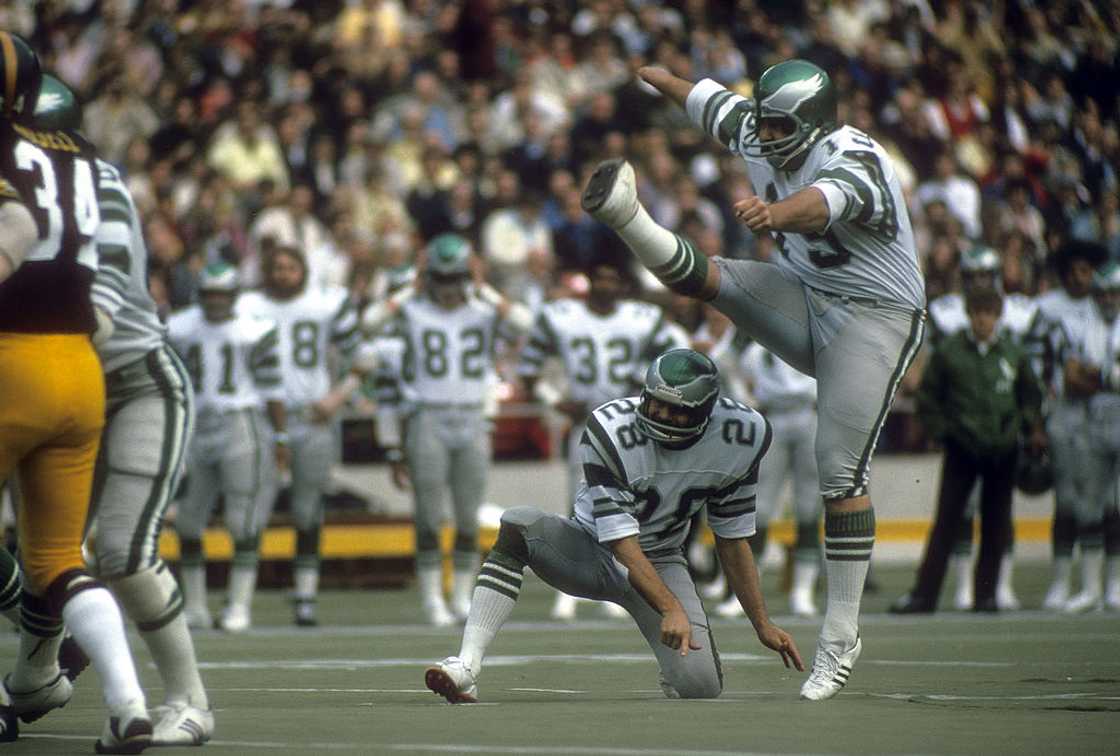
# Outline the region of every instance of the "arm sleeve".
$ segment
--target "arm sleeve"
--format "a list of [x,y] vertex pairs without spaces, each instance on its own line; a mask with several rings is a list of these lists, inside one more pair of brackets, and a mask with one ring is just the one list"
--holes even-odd
[[531,330],[527,341],[521,352],[517,367],[517,374],[524,378],[539,377],[545,360],[550,356],[558,353],[558,339],[548,319],[547,312],[542,310],[538,315]]
[[848,150],[829,159],[818,173],[818,178],[810,185],[821,191],[825,198],[829,213],[828,227],[838,222],[856,223],[889,239],[894,239],[898,232],[898,209],[890,189],[886,169],[876,153],[870,150]]
[[254,384],[261,393],[265,401],[280,400],[284,398],[278,349],[279,345],[279,331],[273,323],[269,329],[251,346],[249,357],[249,366]]
[[735,154],[741,154],[741,145],[748,141],[753,121],[753,105],[752,101],[734,93],[711,79],[704,79],[693,86],[686,100],[685,109],[691,121],[699,128]]
[[579,457],[591,502],[598,542],[610,542],[640,533],[636,497],[625,481],[617,451],[599,420],[593,414],[588,420],[587,428],[580,440]]
[[112,318],[123,305],[125,295],[129,287],[132,270],[132,257],[130,253],[131,229],[124,221],[112,219],[102,221],[96,233],[95,242],[98,260],[98,269],[92,285],[91,296],[93,303]]

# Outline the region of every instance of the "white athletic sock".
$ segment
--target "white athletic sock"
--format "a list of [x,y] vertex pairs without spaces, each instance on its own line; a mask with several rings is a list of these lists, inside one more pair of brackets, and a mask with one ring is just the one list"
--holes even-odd
[[129,617],[134,621],[151,654],[163,681],[166,703],[186,703],[204,709],[209,708],[208,699],[199,674],[193,644],[182,609],[182,598],[177,585],[166,565],[161,562],[154,567],[129,576],[108,581],[109,586]]
[[228,601],[230,607],[239,607],[251,614],[251,607],[257,579],[258,569],[257,565],[235,565],[231,569],[229,578]]
[[1052,583],[1056,585],[1064,585],[1068,588],[1072,575],[1072,558],[1067,556],[1053,558],[1053,574]]
[[1005,553],[1002,557],[997,582],[997,593],[1002,591],[1009,594],[1013,594],[1014,557],[1012,553]]
[[1081,594],[1098,598],[1102,597],[1102,570],[1104,562],[1103,550],[1099,548],[1091,549],[1083,548],[1081,556],[1082,580]]
[[795,561],[794,566],[791,590],[796,591],[800,591],[805,593],[811,597],[814,592],[815,585],[819,572],[819,564],[815,561]]
[[207,598],[206,569],[205,565],[192,565],[180,564],[180,578],[182,586],[185,606],[188,612],[199,613],[207,611]]
[[318,567],[295,567],[293,577],[294,598],[298,599],[314,599],[317,595],[319,584],[320,571]]
[[63,620],[55,615],[46,598],[25,592],[22,596],[20,606],[20,625],[19,654],[9,680],[11,689],[22,691],[34,690],[52,681],[59,673],[57,657],[64,635]]
[[645,267],[653,269],[670,262],[678,250],[678,237],[671,231],[659,225],[639,202],[637,212],[629,222],[620,228],[614,229]]
[[120,612],[115,601],[107,589],[100,587],[83,590],[71,597],[63,607],[63,619],[80,647],[90,658],[98,673],[106,703],[110,709],[116,709],[134,701],[144,701],[144,694],[140,686],[127,641]]
[[486,650],[513,610],[521,589],[523,569],[510,559],[494,558],[493,554],[481,567],[473,594],[470,611],[466,622],[459,656],[477,679],[480,673]]
[[853,512],[825,512],[825,563],[828,592],[826,612],[820,635],[820,643],[830,645],[838,653],[849,650],[855,643],[858,633],[858,617],[862,595],[874,542],[875,525],[874,510],[869,509]]

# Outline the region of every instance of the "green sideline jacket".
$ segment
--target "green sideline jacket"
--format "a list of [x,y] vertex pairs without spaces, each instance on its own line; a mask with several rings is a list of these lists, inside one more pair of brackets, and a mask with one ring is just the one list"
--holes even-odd
[[919,418],[930,436],[939,441],[952,441],[973,455],[983,457],[1005,455],[1015,448],[1020,437],[1041,421],[1042,387],[1029,363],[1028,353],[1005,335],[999,335],[985,355],[981,353],[968,328],[944,339],[935,347],[923,376],[917,399]]

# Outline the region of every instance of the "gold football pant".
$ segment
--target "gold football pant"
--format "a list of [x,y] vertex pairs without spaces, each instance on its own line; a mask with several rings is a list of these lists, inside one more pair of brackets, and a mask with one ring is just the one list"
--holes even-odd
[[104,420],[105,401],[102,369],[88,337],[80,334],[34,334],[0,333],[0,480],[17,473],[21,493],[18,511],[18,536],[26,589],[42,596],[54,580],[68,570],[85,570],[81,546],[90,497],[94,467]]

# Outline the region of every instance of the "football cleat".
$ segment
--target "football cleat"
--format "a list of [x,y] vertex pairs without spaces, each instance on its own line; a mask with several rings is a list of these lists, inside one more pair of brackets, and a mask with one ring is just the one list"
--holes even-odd
[[228,633],[241,633],[247,631],[251,626],[251,619],[249,611],[246,607],[230,605],[224,609],[221,616],[217,622],[217,628]]
[[462,659],[453,656],[445,659],[436,665],[428,668],[425,674],[425,683],[429,690],[444,697],[449,703],[477,703],[478,691],[474,676]]
[[152,710],[152,717],[155,722],[151,743],[154,746],[197,746],[206,743],[213,735],[215,724],[212,711],[182,703],[160,705]]
[[67,634],[60,645],[58,656],[58,662],[60,669],[72,683],[90,664],[90,659],[80,647],[72,635]]
[[737,596],[733,594],[715,607],[714,611],[718,616],[728,618],[735,618],[745,616],[745,612]]
[[195,630],[207,629],[213,629],[215,626],[214,621],[208,609],[204,607],[184,607],[183,614],[189,629]]
[[818,611],[813,599],[812,590],[795,589],[790,592],[789,606],[791,613],[799,617],[809,618],[817,616]]
[[820,701],[832,698],[846,685],[854,665],[862,651],[862,640],[857,636],[854,647],[838,655],[825,645],[819,643],[816,652],[810,676],[803,685],[800,692],[800,698],[805,700]]
[[99,754],[137,754],[152,744],[153,729],[152,722],[141,699],[120,708],[118,712],[112,713],[106,723],[101,736],[95,743],[95,752]]
[[623,228],[637,214],[639,207],[636,189],[636,179],[632,166],[622,158],[603,162],[595,170],[588,182],[581,197],[581,205],[584,211],[596,219],[613,229]]
[[578,599],[562,592],[557,592],[556,599],[550,611],[550,617],[554,620],[568,622],[575,621],[577,613]]
[[1080,614],[1095,611],[1100,611],[1103,607],[1103,598],[1099,591],[1086,590],[1079,593],[1068,600],[1062,608],[1062,612],[1066,614]]
[[699,592],[702,598],[710,600],[721,599],[728,595],[729,588],[724,574],[721,571],[714,579],[699,586]]
[[21,720],[26,723],[31,723],[41,718],[54,709],[64,707],[71,699],[73,690],[70,680],[60,671],[55,678],[48,683],[33,690],[27,691],[14,691],[10,685],[10,675],[4,680],[4,687],[11,699],[12,707]]
[[426,600],[423,606],[428,623],[436,627],[446,627],[456,624],[456,617],[449,609],[445,600],[441,596],[436,599]]
[[1062,611],[1069,600],[1070,589],[1068,580],[1055,580],[1051,585],[1043,601],[1043,609],[1051,611]]
[[600,604],[603,615],[610,619],[625,619],[630,616],[626,609],[619,604],[609,601],[597,602]]
[[995,600],[1000,611],[1018,611],[1021,607],[1021,603],[1014,591],[1010,586],[1004,585],[998,585],[996,591]]
[[293,601],[294,620],[294,624],[300,627],[314,627],[319,625],[316,612],[316,601],[313,599],[297,599]]

